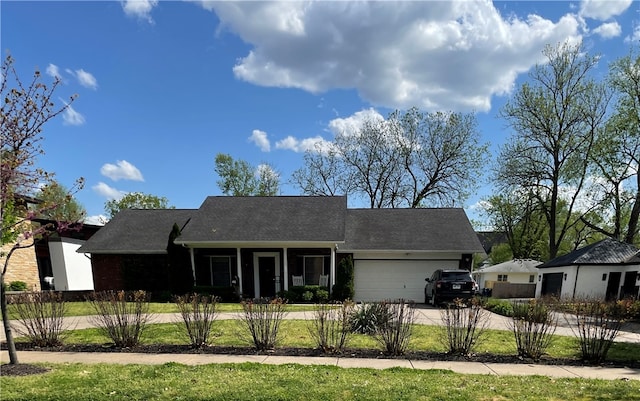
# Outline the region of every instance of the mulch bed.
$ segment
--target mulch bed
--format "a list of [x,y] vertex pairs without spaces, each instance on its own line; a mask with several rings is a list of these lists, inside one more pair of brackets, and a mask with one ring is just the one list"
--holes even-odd
[[[381,350],[369,349],[347,349],[341,354],[324,353],[318,349],[306,348],[282,347],[267,351],[257,351],[251,347],[240,347],[212,346],[199,349],[194,349],[187,345],[158,344],[154,345],[141,345],[129,348],[117,348],[109,344],[102,345],[94,344],[71,344],[55,347],[35,347],[27,343],[15,343],[18,351],[90,352],[111,352],[120,353],[124,352],[137,353],[170,354],[215,354],[240,355],[307,356],[337,358],[364,358],[405,359],[427,361],[461,361],[491,363],[527,364],[550,365],[587,366],[594,365],[581,360],[569,358],[556,358],[544,357],[536,362],[527,358],[522,358],[515,355],[500,355],[485,353],[476,354],[468,356],[453,354],[422,351],[414,351],[398,357],[386,355]],[[0,375],[5,376],[14,375],[37,374],[45,372],[49,369],[27,364],[20,364],[16,365],[1,365],[0,370]],[[597,366],[616,367],[624,367],[640,369],[640,361],[608,361]],[[6,349],[4,342],[0,349]]]

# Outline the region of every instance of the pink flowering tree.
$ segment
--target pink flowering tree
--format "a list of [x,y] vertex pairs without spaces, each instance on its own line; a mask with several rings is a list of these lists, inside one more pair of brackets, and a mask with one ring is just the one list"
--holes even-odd
[[[62,206],[59,202],[38,201],[32,197],[43,187],[51,184],[54,174],[37,167],[37,158],[44,153],[41,144],[43,138],[42,133],[44,124],[66,110],[77,96],[73,96],[58,108],[51,99],[60,82],[57,78],[49,85],[43,83],[40,72],[36,70],[31,80],[25,84],[20,80],[14,66],[14,59],[9,55],[2,62],[0,72],[0,146],[0,200],[1,244],[0,259],[2,263],[0,274],[0,304],[10,362],[17,365],[18,360],[11,328],[9,323],[4,279],[12,256],[16,251],[33,246],[35,238],[46,236],[52,233],[78,228],[81,222],[73,221],[49,221],[43,224],[39,219],[47,216],[46,212]],[[70,190],[67,200],[71,198],[73,192],[82,188],[84,179],[78,179]]]

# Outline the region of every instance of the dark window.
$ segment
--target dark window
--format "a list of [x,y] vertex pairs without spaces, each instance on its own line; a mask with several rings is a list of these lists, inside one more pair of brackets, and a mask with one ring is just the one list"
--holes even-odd
[[326,256],[304,256],[304,283],[308,285],[318,285],[320,281],[320,276],[326,274],[325,262]]
[[529,283],[533,283],[535,279],[535,275],[530,275],[529,278]]
[[508,275],[505,275],[499,274],[497,280],[497,281],[501,281],[504,282],[508,281]]

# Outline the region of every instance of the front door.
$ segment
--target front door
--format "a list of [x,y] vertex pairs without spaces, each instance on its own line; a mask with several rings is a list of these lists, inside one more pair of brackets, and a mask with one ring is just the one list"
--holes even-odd
[[621,277],[621,272],[609,272],[609,279],[607,284],[606,295],[605,294],[606,301],[612,301],[618,299],[618,295]]
[[274,297],[280,290],[280,269],[279,254],[271,252],[256,252],[254,255],[254,272],[255,294],[255,298],[265,298]]

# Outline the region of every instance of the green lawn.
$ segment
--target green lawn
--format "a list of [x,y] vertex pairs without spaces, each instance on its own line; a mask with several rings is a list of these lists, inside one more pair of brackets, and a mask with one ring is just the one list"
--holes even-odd
[[385,370],[359,369],[346,369],[328,366],[237,364],[218,364],[195,366],[168,363],[163,365],[127,365],[43,364],[53,370],[45,374],[22,377],[0,377],[2,400],[27,400],[31,401],[50,400],[185,400],[270,400],[421,400],[460,401],[475,400],[484,401],[533,400],[537,401],[640,400],[640,380],[616,381],[550,378],[539,376],[510,376],[464,375],[441,370],[420,371],[397,368]]
[[[85,316],[95,314],[95,311],[89,302],[65,302],[66,310],[65,316]],[[175,303],[158,303],[154,302],[149,304],[150,308],[150,313],[175,313],[179,311]],[[218,303],[219,312],[237,312],[242,311],[242,306],[238,303]],[[314,309],[315,305],[310,304],[308,305],[300,304],[302,305],[287,305],[287,311],[310,311]],[[16,319],[15,307],[12,305],[8,305],[8,311],[11,319]]]
[[[409,347],[409,351],[425,351],[442,352],[446,351],[441,338],[443,326],[414,325],[412,338]],[[286,320],[281,323],[280,332],[280,346],[299,347],[315,347],[308,329],[310,321],[298,320]],[[504,330],[487,330],[477,349],[477,353],[488,353],[508,355],[512,355],[516,353],[515,341],[512,332]],[[149,325],[148,330],[143,337],[143,343],[150,344],[188,344],[188,340],[181,325],[169,323]],[[214,323],[214,335],[212,341],[213,345],[236,346],[250,345],[242,339],[247,337],[244,329],[237,320],[219,320]],[[575,338],[557,335],[547,351],[550,357],[567,358],[579,358],[579,351]],[[101,344],[108,343],[109,339],[101,334],[97,328],[70,331],[64,343],[80,343]],[[614,343],[608,355],[608,360],[618,360],[623,361],[640,359],[640,344],[630,343]],[[368,348],[381,349],[379,344],[370,336],[362,335],[354,335],[348,346],[352,348]]]

